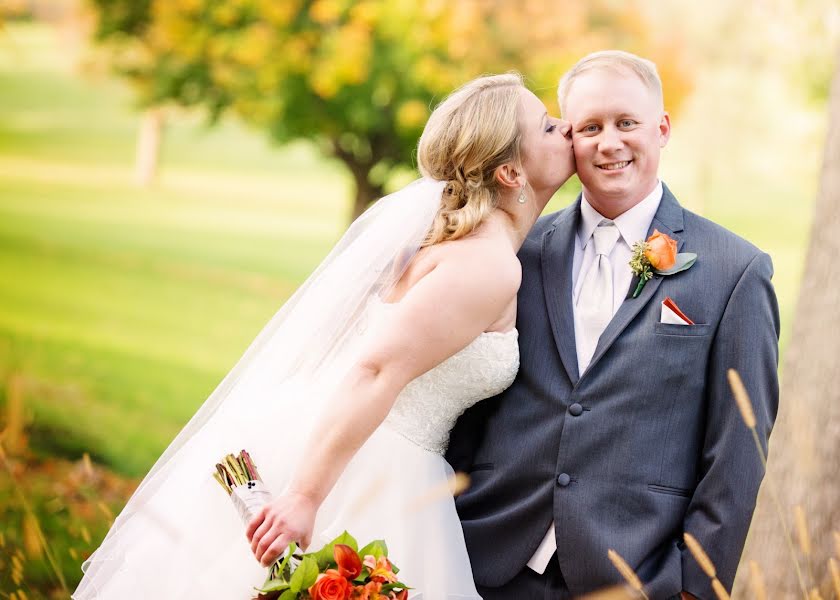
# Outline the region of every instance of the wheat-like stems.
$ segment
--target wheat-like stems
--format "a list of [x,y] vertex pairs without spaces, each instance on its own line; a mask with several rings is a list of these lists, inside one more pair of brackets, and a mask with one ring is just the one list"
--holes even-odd
[[0,444],[0,459],[3,463],[5,468],[8,472],[12,482],[12,486],[24,511],[32,520],[34,526],[34,530],[40,542],[49,563],[60,584],[63,591],[69,596],[70,593],[61,571],[53,555],[41,529],[39,521],[17,482],[13,471],[8,461],[4,450],[2,444]]
[[835,557],[840,561],[840,532],[832,531],[834,543],[835,551]]
[[638,596],[637,592],[630,590],[627,585],[622,585],[598,590],[596,591],[577,598],[576,600],[637,600]]
[[[727,373],[730,386],[745,423],[751,432],[763,467],[767,473],[767,459],[756,430],[756,421],[748,393],[737,371],[730,368]],[[767,488],[773,501],[784,534],[784,538],[794,565],[799,585],[804,599],[808,600],[809,596],[793,544],[790,530],[785,519],[781,504],[772,479],[768,476],[765,480]]]
[[413,499],[404,509],[408,512],[415,512],[420,510],[433,503],[447,498],[451,500],[452,496],[456,496],[464,492],[470,486],[470,478],[466,473],[460,472],[456,472],[445,481],[433,486],[421,495]]
[[687,532],[684,535],[684,540],[691,553],[695,559],[709,578],[712,579],[716,578],[716,570],[711,560],[703,549],[701,545],[693,535]]
[[629,586],[640,594],[646,600],[650,600],[645,592],[641,581],[635,572],[625,560],[613,549],[608,549],[608,556],[609,559],[625,580]]
[[729,600],[729,594],[716,576],[716,570],[713,563],[698,541],[691,533],[684,532],[684,540],[691,553],[702,569],[710,579],[712,587],[719,600]]
[[798,540],[801,552],[805,556],[806,564],[811,582],[816,583],[811,562],[812,550],[812,544],[808,529],[804,510],[801,505],[797,505],[794,509],[794,517]]
[[767,594],[763,574],[760,567],[756,561],[749,561],[750,575],[750,585],[753,591],[756,600],[767,600]]
[[815,588],[811,588],[809,595],[809,600],[823,600],[818,588],[814,587]]
[[712,581],[712,587],[716,595],[719,600],[730,600],[730,597],[728,593],[721,582],[715,577]]
[[829,558],[828,564],[836,599],[840,599],[840,569],[837,562],[834,558]]

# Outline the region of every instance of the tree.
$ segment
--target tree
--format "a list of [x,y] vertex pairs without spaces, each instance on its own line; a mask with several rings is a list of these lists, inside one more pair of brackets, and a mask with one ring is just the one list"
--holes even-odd
[[111,59],[117,72],[129,80],[136,90],[138,103],[143,112],[138,131],[138,139],[135,157],[135,181],[142,186],[150,184],[156,176],[165,117],[162,105],[168,100],[167,94],[156,88],[155,83],[161,80],[161,75],[152,61],[154,42],[152,35],[152,0],[91,0],[97,16],[97,26],[94,32],[95,39],[111,49]]
[[797,548],[796,552],[807,587],[823,585],[823,598],[830,587],[827,560],[840,550],[840,485],[837,481],[837,465],[840,460],[840,314],[838,307],[840,295],[840,237],[836,236],[840,228],[840,58],[839,54],[834,69],[829,104],[829,122],[822,170],[804,276],[800,291],[791,339],[785,357],[780,407],[776,429],[771,438],[768,472],[762,489],[745,557],[758,563],[765,574],[767,587],[782,597],[800,596],[793,560],[783,537],[770,488],[778,494],[784,519],[791,524],[795,505],[804,508],[812,546],[809,557]]
[[432,106],[454,88],[479,74],[517,69],[526,74],[545,100],[554,106],[554,91],[559,75],[581,55],[593,49],[618,45],[656,58],[666,77],[670,101],[675,107],[688,89],[676,36],[669,39],[654,38],[631,2],[620,5],[604,0],[584,4],[570,0],[559,0],[549,12],[538,0],[462,0],[450,4],[441,0],[228,0],[222,3],[212,0],[94,0],[104,13],[102,30],[109,39],[139,38],[124,60],[123,74],[142,82],[141,93],[149,105],[171,100],[186,106],[203,106],[215,118],[228,109],[281,142],[302,138],[316,141],[327,155],[340,159],[352,174],[356,188],[353,218],[383,193],[383,186],[396,167],[413,166],[413,150]]

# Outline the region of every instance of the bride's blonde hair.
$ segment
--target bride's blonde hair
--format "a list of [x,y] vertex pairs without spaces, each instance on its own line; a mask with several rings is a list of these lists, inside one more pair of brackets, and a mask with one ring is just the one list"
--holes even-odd
[[454,92],[436,107],[428,120],[418,144],[418,163],[421,173],[427,177],[448,182],[443,193],[439,210],[424,246],[457,239],[469,234],[497,207],[499,196],[499,189],[494,177],[495,169],[509,161],[519,166],[521,134],[519,123],[520,90],[524,88],[522,77],[516,73],[480,77],[471,81]]

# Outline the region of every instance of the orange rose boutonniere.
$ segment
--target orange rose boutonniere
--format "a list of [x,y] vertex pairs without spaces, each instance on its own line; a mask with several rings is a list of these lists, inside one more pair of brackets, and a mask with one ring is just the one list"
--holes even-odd
[[632,297],[636,298],[641,292],[645,285],[654,275],[661,276],[672,275],[690,268],[697,259],[697,255],[693,253],[677,253],[677,241],[655,229],[653,233],[645,242],[638,242],[633,245],[633,254],[629,263],[632,271],[640,279]]

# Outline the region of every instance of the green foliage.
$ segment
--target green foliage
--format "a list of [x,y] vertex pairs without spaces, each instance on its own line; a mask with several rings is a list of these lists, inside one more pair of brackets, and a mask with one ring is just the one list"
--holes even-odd
[[203,106],[214,119],[228,109],[283,143],[298,138],[316,140],[325,152],[342,160],[354,175],[357,187],[357,212],[382,192],[382,185],[398,167],[412,166],[414,149],[432,106],[461,84],[481,74],[518,69],[528,75],[540,95],[553,106],[554,88],[561,73],[585,52],[616,44],[654,56],[669,75],[669,101],[676,108],[687,87],[678,44],[652,40],[632,0],[619,6],[605,0],[585,4],[563,0],[546,12],[544,4],[535,0],[489,2],[466,0],[452,3],[409,0],[227,0],[156,0],[148,4],[120,0],[96,1],[102,13],[100,33],[122,25],[124,37],[112,36],[122,72],[134,81],[144,104],[156,104],[171,101],[188,106]]
[[336,564],[334,554],[334,549],[337,544],[343,544],[348,546],[358,552],[358,544],[354,537],[345,531],[329,543],[317,551],[304,556],[310,557],[315,560],[319,569],[324,570],[331,567],[335,567]]
[[96,9],[98,16],[96,35],[98,39],[103,40],[125,36],[142,36],[146,34],[151,21],[151,15],[150,11],[152,0],[91,0],[92,5]]
[[358,554],[363,558],[368,555],[372,555],[377,559],[388,556],[388,549],[385,540],[374,540],[359,551]]
[[319,568],[318,563],[312,556],[304,556],[303,560],[292,575],[290,582],[290,591],[297,593],[307,589],[312,586],[315,582],[319,573]]

